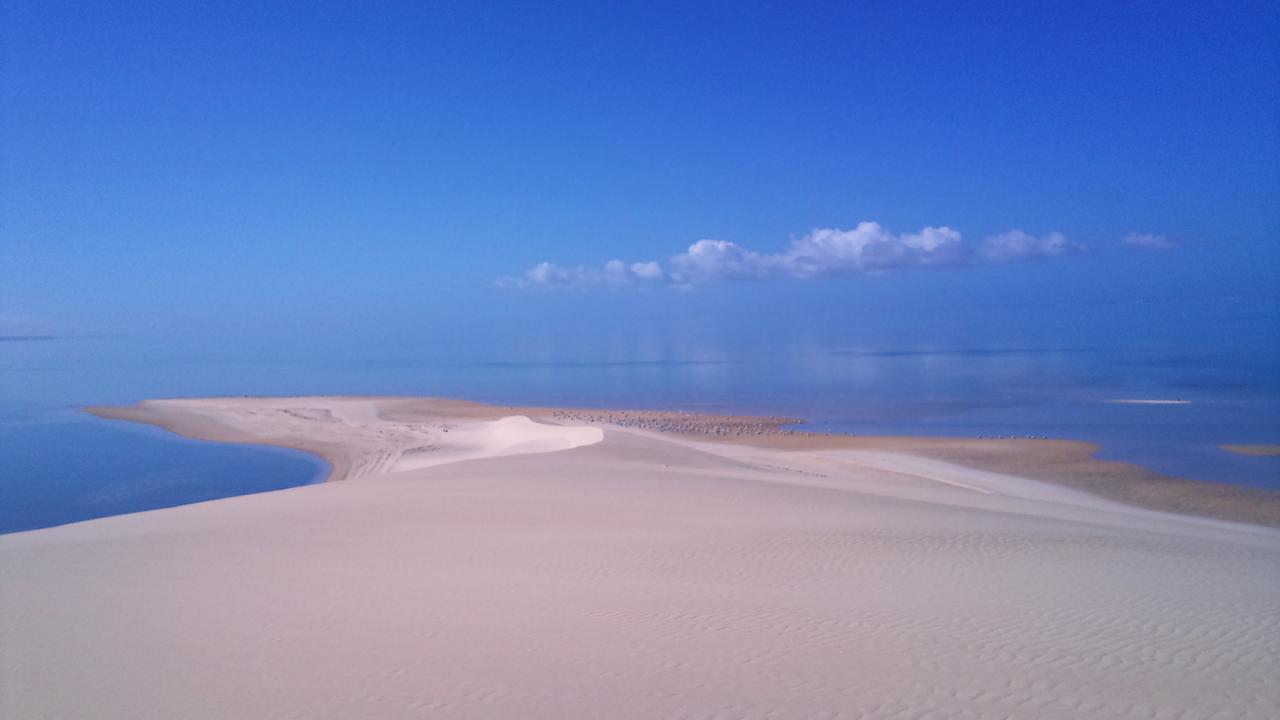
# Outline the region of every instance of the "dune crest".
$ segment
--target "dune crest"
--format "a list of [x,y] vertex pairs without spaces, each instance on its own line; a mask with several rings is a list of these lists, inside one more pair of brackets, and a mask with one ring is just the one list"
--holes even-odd
[[523,415],[513,415],[490,421],[481,421],[444,428],[438,435],[439,444],[429,448],[404,451],[390,472],[400,472],[460,461],[502,456],[556,452],[599,443],[604,439],[603,430],[597,427],[552,425],[536,422]]

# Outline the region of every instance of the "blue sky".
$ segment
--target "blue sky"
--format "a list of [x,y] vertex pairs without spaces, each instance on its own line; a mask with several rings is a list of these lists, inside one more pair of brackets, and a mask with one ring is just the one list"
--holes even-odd
[[[745,337],[801,316],[818,323],[877,325],[896,338],[900,308],[946,308],[946,318],[923,311],[901,343],[964,339],[997,326],[1051,328],[1052,342],[1105,341],[1070,318],[1110,303],[1159,303],[1107,337],[1129,337],[1140,327],[1152,343],[1174,342],[1188,303],[1230,301],[1243,318],[1275,318],[1280,260],[1280,19],[1273,3],[711,3],[545,3],[100,3],[9,0],[3,6],[3,68],[0,72],[0,334],[117,332],[151,336],[209,333],[242,339],[292,335],[389,337],[411,328],[475,336],[479,345],[534,327],[560,338],[589,328],[647,327],[687,321]],[[702,240],[723,242],[712,265],[690,265],[689,247]],[[773,319],[743,324],[728,315],[765,305]],[[1032,321],[1027,306],[1069,308]],[[606,267],[622,260],[624,283]]]

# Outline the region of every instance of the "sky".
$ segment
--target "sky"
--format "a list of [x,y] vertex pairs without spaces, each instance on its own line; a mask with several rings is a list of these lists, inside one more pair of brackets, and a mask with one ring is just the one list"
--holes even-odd
[[789,328],[860,334],[879,345],[1195,343],[1207,327],[1262,339],[1280,304],[1280,10],[1268,2],[1000,3],[606,3],[76,2],[5,0],[0,15],[0,335],[108,333],[150,338],[209,338],[247,344],[441,337],[490,357],[515,347],[576,348],[590,332],[641,338],[682,328],[753,344]]

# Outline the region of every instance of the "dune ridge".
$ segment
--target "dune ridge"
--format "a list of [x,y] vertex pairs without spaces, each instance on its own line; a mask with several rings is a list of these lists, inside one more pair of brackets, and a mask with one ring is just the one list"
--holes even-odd
[[0,536],[0,716],[19,718],[101,717],[410,718],[1272,718],[1280,715],[1280,532],[1271,528],[1141,509],[1069,487],[908,452],[900,445],[792,449],[562,418],[525,409],[364,397],[149,401],[133,417],[224,439],[318,447],[343,460],[348,480]]

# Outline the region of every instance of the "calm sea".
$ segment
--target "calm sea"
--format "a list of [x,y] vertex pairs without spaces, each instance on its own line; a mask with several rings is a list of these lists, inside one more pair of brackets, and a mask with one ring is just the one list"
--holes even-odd
[[[437,343],[408,341],[364,346],[360,360],[336,360],[338,353],[193,347],[183,350],[124,337],[11,340],[0,342],[0,532],[10,532],[103,516],[305,484],[323,475],[323,464],[307,455],[266,448],[193,442],[148,427],[94,419],[78,410],[82,405],[128,403],[150,397],[229,395],[357,394],[439,395],[515,404],[678,409],[790,415],[806,419],[814,429],[849,433],[1072,438],[1100,443],[1103,457],[1138,463],[1168,474],[1210,481],[1280,489],[1280,458],[1246,457],[1221,451],[1219,444],[1280,443],[1280,372],[1268,353],[1245,353],[1222,348],[1194,349],[995,345],[988,347],[865,347],[808,339],[767,344],[649,350],[579,347],[569,353],[443,348]],[[1179,399],[1186,405],[1116,404],[1117,399]]]

